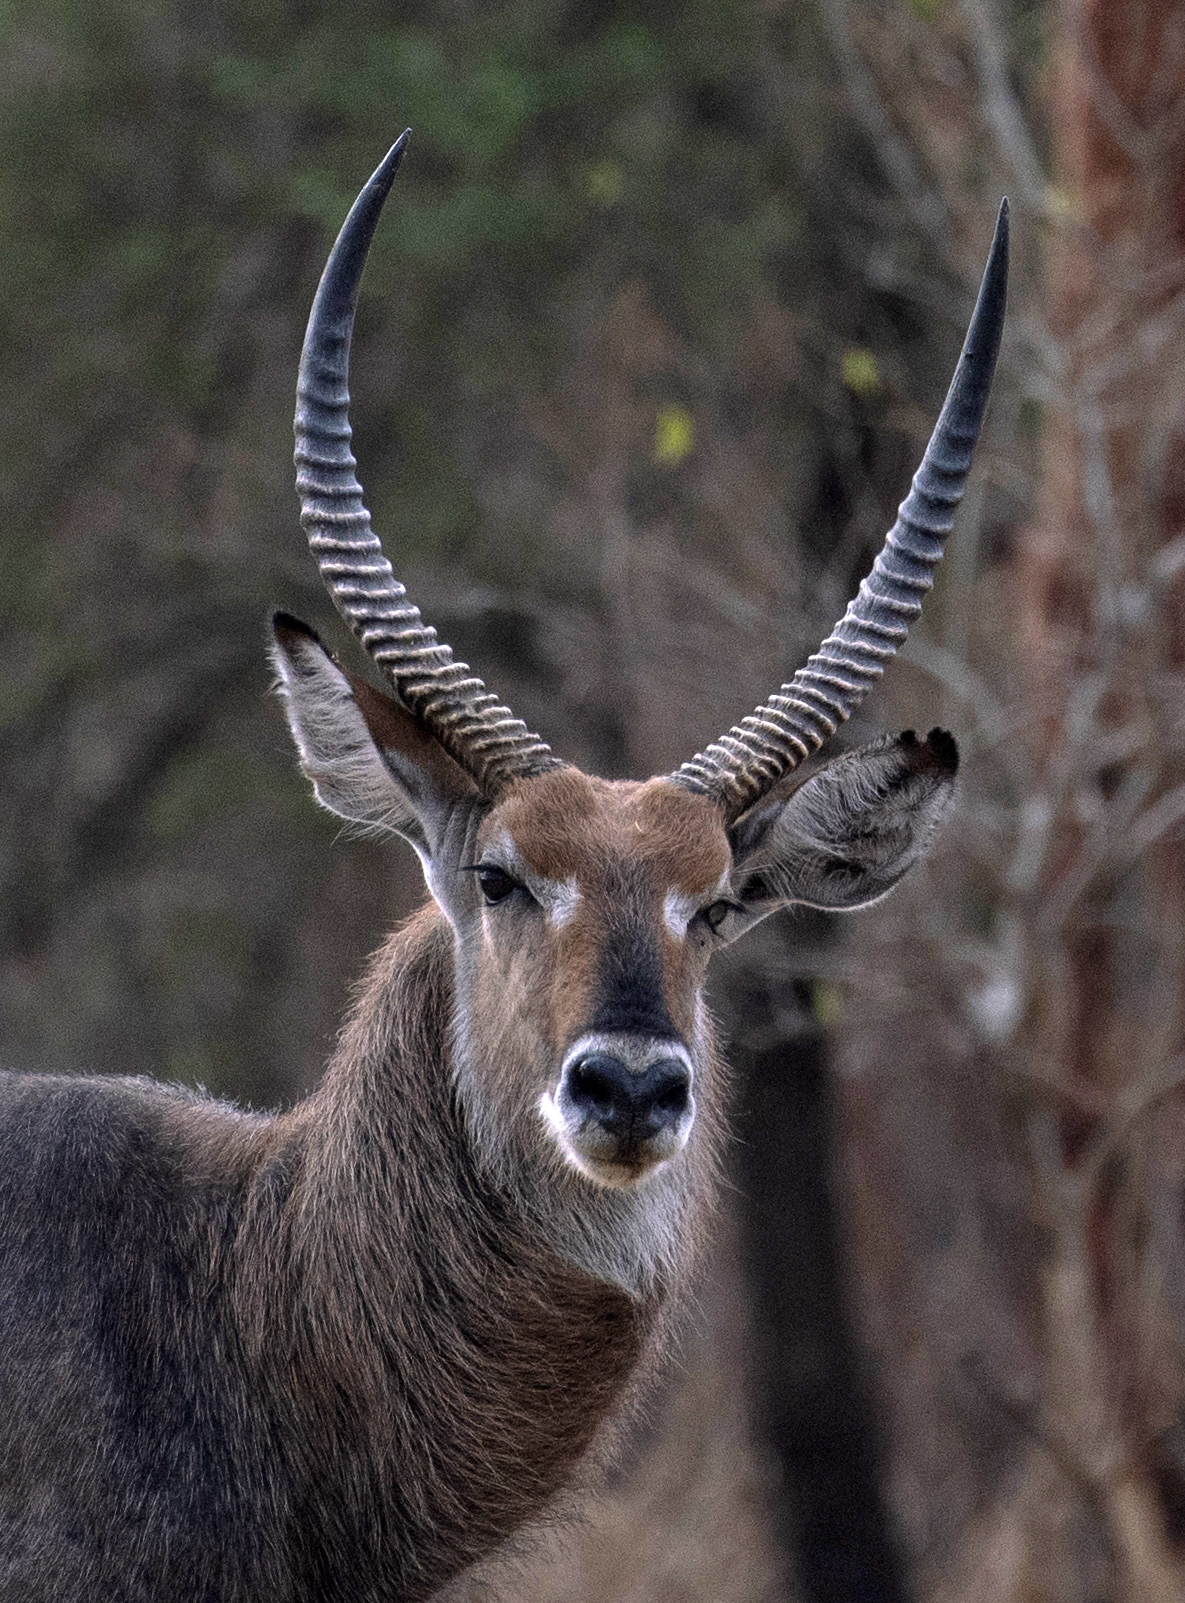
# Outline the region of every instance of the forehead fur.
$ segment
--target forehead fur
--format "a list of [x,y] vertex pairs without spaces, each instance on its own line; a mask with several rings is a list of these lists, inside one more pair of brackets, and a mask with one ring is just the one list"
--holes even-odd
[[610,864],[627,860],[643,868],[655,883],[694,894],[710,889],[730,867],[731,854],[720,813],[712,803],[661,777],[642,782],[604,781],[569,767],[519,783],[490,815],[482,831],[483,842],[507,830],[526,862],[538,873],[554,880],[595,876]]

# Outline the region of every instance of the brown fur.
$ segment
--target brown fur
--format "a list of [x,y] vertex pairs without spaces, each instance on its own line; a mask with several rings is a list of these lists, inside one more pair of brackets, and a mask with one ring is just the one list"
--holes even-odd
[[[847,906],[884,892],[924,848],[949,798],[954,759],[949,737],[887,741],[841,759],[729,837],[712,806],[665,781],[611,785],[568,770],[543,774],[492,800],[375,693],[358,693],[302,625],[278,629],[277,661],[301,758],[325,804],[371,827],[407,835],[421,855],[435,900],[378,954],[321,1086],[289,1114],[267,1119],[148,1081],[0,1077],[0,1603],[71,1603],[93,1597],[144,1603],[407,1603],[427,1597],[542,1511],[605,1446],[657,1351],[704,1234],[723,1122],[723,1081],[701,992],[709,955],[728,938],[707,915],[718,897],[740,923],[789,898]],[[670,1120],[623,1138],[595,1101],[606,1063],[638,1085],[682,1086]]]
[[[374,1519],[387,1526],[401,1511],[406,1541],[431,1584],[510,1534],[569,1479],[640,1360],[658,1312],[567,1266],[543,1246],[508,1201],[490,1190],[466,1160],[446,1065],[451,971],[447,927],[430,906],[382,951],[323,1087],[291,1116],[291,1140],[306,1153],[271,1274],[252,1275],[252,1286],[274,1288],[277,1274],[289,1281],[284,1300],[295,1313],[289,1350],[267,1354],[274,1371],[295,1381],[289,1406],[297,1423],[310,1409],[337,1420],[343,1465],[359,1457],[373,1468]],[[327,1456],[323,1437],[308,1468],[310,1504],[318,1502]],[[265,1342],[268,1308],[248,1297],[249,1325]],[[395,1370],[401,1383],[393,1393],[387,1377]],[[399,1073],[392,1073],[392,1040]]]
[[[323,1083],[291,1113],[268,1120],[147,1083],[0,1076],[3,1228],[0,1232],[0,1328],[7,1359],[0,1376],[0,1598],[6,1603],[62,1603],[117,1596],[131,1603],[404,1603],[425,1597],[540,1511],[598,1446],[659,1339],[660,1296],[631,1296],[565,1262],[475,1162],[449,1072],[453,940],[443,917],[430,905],[379,952]],[[43,1126],[34,1168],[9,1148],[36,1114]],[[89,1127],[105,1132],[89,1160]],[[33,1249],[61,1240],[47,1261]]]
[[[676,1030],[686,1042],[694,1036],[696,1002],[708,951],[706,943],[675,938],[666,927],[662,912],[663,897],[673,889],[694,897],[708,894],[728,871],[732,857],[720,813],[709,801],[660,778],[641,783],[603,781],[569,768],[520,784],[487,816],[478,839],[483,846],[507,833],[524,860],[537,872],[556,882],[574,879],[582,897],[576,914],[560,929],[532,930],[529,964],[516,971],[503,965],[497,977],[531,1016],[558,1064],[564,1050],[587,1026],[591,1001],[606,952],[622,935],[623,915],[649,930],[661,956],[663,999]],[[494,1005],[486,991],[483,1005]]]
[[580,863],[592,870],[595,864],[632,859],[645,866],[649,877],[657,884],[693,892],[709,889],[729,867],[731,855],[721,813],[708,799],[660,777],[640,782],[603,780],[569,767],[517,784],[484,823],[481,839],[489,839],[500,827],[509,829],[527,860],[545,876],[563,879]]

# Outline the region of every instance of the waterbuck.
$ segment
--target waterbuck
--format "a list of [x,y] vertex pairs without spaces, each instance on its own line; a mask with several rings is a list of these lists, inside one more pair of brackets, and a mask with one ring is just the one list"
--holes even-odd
[[381,691],[336,663],[302,622],[276,616],[274,660],[301,764],[322,804],[344,818],[409,841],[421,858],[431,899],[377,954],[321,1084],[289,1113],[260,1116],[176,1087],[135,1079],[0,1075],[0,1598],[6,1603],[371,1603],[424,1598],[539,1513],[599,1451],[659,1346],[710,1204],[723,1115],[721,1077],[701,988],[712,952],[785,903],[846,910],[881,898],[924,852],[950,801],[958,754],[949,733],[887,737],[802,777],[796,771],[863,699],[917,616],[962,493],[994,368],[1006,296],[1007,209],[1002,212],[964,350],[926,456],[869,578],[821,649],[756,711],[674,773],[641,783],[601,781],[560,762],[424,625],[373,536],[349,448],[347,370],[354,309],[366,252],[407,141],[403,135],[362,192],[336,241],[313,305],[300,368],[295,431],[302,522],[330,594],[387,684]]

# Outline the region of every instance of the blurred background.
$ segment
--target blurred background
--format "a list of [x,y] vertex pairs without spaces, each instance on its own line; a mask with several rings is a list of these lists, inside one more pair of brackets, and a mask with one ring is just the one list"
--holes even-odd
[[1185,1067],[1181,1018],[1185,918],[1185,4],[1167,0],[418,0],[333,7],[294,0],[6,0],[0,11],[0,745],[0,1058],[22,1069],[154,1073],[267,1107],[288,1104],[318,1075],[365,955],[424,892],[412,853],[345,838],[299,781],[264,657],[265,617],[278,604],[305,616],[350,655],[302,544],[291,485],[291,411],[302,328],[323,256],[355,192],[405,123],[416,132],[371,258],[354,347],[355,444],[377,529],[427,617],[561,754],[612,777],[670,770],[786,679],[842,612],[905,492],[951,372],[1002,192],[1014,204],[1013,308],[975,476],[924,621],[847,741],[891,727],[950,725],[966,757],[957,814],[930,863],[885,905],[846,922],[781,914],[723,960],[712,993],[735,1063],[735,1142],[713,1253],[676,1361],[588,1517],[454,1592],[564,1603],[1163,1603],[1185,1597]]

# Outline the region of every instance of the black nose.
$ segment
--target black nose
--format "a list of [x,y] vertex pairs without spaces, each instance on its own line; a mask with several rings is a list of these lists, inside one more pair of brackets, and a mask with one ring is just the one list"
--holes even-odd
[[577,1060],[568,1068],[566,1090],[568,1102],[583,1118],[591,1120],[629,1149],[677,1126],[690,1104],[690,1076],[685,1063],[674,1057],[658,1059],[639,1072],[631,1071],[624,1062],[608,1054],[594,1053]]

